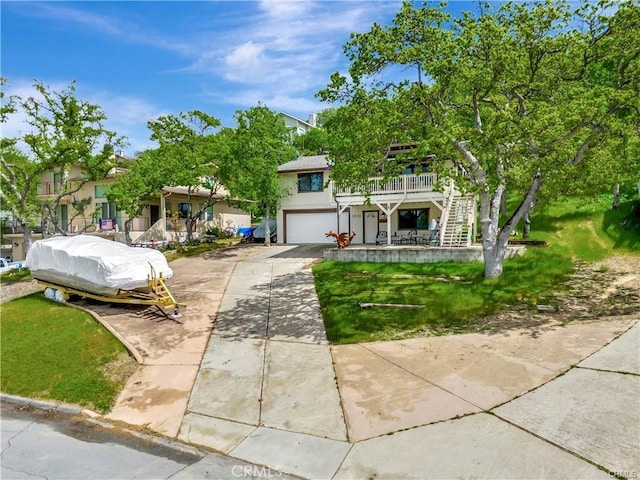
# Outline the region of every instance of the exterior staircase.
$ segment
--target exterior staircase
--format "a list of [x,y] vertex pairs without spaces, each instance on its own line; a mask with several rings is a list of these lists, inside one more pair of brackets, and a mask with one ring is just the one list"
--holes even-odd
[[466,247],[471,245],[473,233],[473,223],[475,204],[475,199],[470,196],[459,196],[451,195],[448,204],[447,214],[444,219],[444,224],[441,228],[440,246],[445,247]]

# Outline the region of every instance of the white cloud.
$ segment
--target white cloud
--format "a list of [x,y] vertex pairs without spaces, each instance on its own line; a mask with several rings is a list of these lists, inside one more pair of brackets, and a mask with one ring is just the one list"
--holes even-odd
[[314,2],[306,1],[294,1],[272,0],[260,0],[259,5],[260,9],[264,11],[269,17],[280,20],[281,19],[299,18],[307,15],[313,6]]
[[156,106],[138,97],[103,91],[98,92],[88,92],[89,96],[88,101],[101,106],[107,115],[106,128],[126,137],[130,146],[130,156],[138,151],[157,146],[150,138],[150,131],[146,126],[148,121],[170,113],[162,110]]
[[305,118],[311,113],[321,111],[327,107],[320,102],[312,99],[306,96],[299,96],[283,94],[274,94],[270,91],[255,89],[247,89],[225,96],[224,101],[233,104],[238,105],[238,109],[244,110],[256,106],[261,103],[273,111],[282,111]]
[[233,49],[224,59],[224,63],[227,68],[225,74],[226,80],[245,81],[249,77],[253,78],[260,77],[266,68],[268,63],[268,59],[264,53],[264,47],[251,41],[249,41]]
[[[226,32],[222,38],[217,38],[217,49],[205,48],[190,67],[192,71],[199,71],[241,84],[258,86],[272,90],[273,96],[291,91],[306,92],[310,97],[327,83],[331,73],[339,68],[339,63],[343,59],[342,46],[351,32],[368,30],[372,22],[397,11],[399,2],[321,2],[264,0],[259,3],[260,10],[253,15],[246,16],[242,28]],[[202,44],[211,45],[211,41]]]
[[[345,69],[345,58],[341,48],[352,32],[368,31],[374,21],[383,22],[399,10],[400,1],[296,1],[262,0],[258,2],[229,2],[229,9],[216,7],[216,2],[193,2],[194,8],[202,8],[202,12],[213,12],[195,21],[190,18],[189,28],[162,29],[138,12],[119,16],[88,12],[108,10],[83,8],[83,2],[70,3],[44,2],[35,3],[9,2],[8,6],[21,14],[52,18],[58,27],[84,28],[94,34],[116,38],[119,42],[143,45],[177,54],[172,72],[176,81],[180,74],[198,78],[201,91],[193,91],[190,95],[235,108],[248,108],[260,101],[275,110],[283,110],[304,118],[310,113],[326,107],[313,96],[326,85],[332,72]],[[161,114],[161,109],[148,100],[116,92],[102,92],[78,85],[79,97],[100,105],[108,115],[108,127],[130,138],[133,151],[152,145],[145,123]],[[12,125],[3,126],[3,131],[13,132],[18,126]],[[166,97],[157,101],[168,105],[169,90]],[[119,2],[113,2],[113,11],[118,10]],[[122,92],[126,85],[114,87]],[[176,18],[176,25],[185,18]]]

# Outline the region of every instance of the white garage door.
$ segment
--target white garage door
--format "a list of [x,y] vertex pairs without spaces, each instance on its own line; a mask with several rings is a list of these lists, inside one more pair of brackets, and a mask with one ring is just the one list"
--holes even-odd
[[[336,212],[322,212],[320,213],[288,213],[286,216],[286,243],[297,244],[320,243],[336,243],[333,237],[325,238],[325,233],[331,230],[336,231]],[[340,217],[340,232],[347,231],[348,227],[349,213],[345,211]]]

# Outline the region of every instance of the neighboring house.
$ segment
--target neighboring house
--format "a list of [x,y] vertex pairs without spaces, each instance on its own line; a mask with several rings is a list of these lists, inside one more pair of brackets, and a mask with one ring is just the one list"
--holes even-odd
[[[426,163],[408,167],[401,175],[384,183],[382,177],[370,177],[371,193],[368,201],[363,192],[336,189],[329,177],[330,169],[325,155],[298,158],[279,167],[279,174],[284,185],[289,188],[291,194],[282,200],[278,213],[278,243],[302,244],[307,243],[333,243],[335,239],[325,237],[325,233],[331,230],[337,232],[356,232],[351,244],[424,244],[455,247],[471,245],[476,230],[475,199],[468,197],[463,197],[451,185],[442,192],[435,191],[436,174],[428,172]],[[391,154],[404,148],[400,145],[391,147]]]
[[[186,231],[185,221],[190,210],[199,208],[198,204],[202,204],[209,195],[209,191],[203,188],[191,193],[190,200],[187,187],[163,187],[161,195],[154,201],[150,201],[142,216],[135,221],[148,218],[150,227],[140,234],[136,241],[145,242],[172,239],[175,235]],[[214,203],[200,216],[200,220],[196,225],[195,233],[204,234],[210,228],[215,227],[221,229],[247,227],[251,225],[251,218],[250,213],[235,205],[225,189],[221,188],[213,197]],[[132,232],[132,239],[135,238]],[[178,224],[176,229],[176,219]]]
[[311,130],[317,127],[316,122],[317,118],[317,114],[311,114],[309,120],[307,121],[298,118],[283,112],[279,112],[280,117],[283,119],[286,126],[289,130],[291,135],[291,139],[298,135],[303,135],[307,133]]
[[[124,243],[124,223],[128,217],[115,203],[110,203],[106,197],[108,186],[113,183],[116,176],[127,174],[126,162],[130,160],[122,155],[118,155],[120,166],[113,168],[103,180],[85,182],[77,192],[62,199],[56,211],[56,219],[65,231],[70,234],[85,232],[115,239]],[[208,191],[202,189],[188,196],[186,187],[163,187],[156,198],[148,202],[141,215],[135,218],[132,224],[131,236],[133,243],[149,243],[180,239],[186,231],[185,220],[190,209],[199,208],[198,203],[208,196]],[[228,227],[250,226],[251,218],[249,213],[233,204],[226,190],[220,188],[214,197],[215,205],[209,206],[196,225],[195,234],[204,234],[211,226],[223,230]],[[43,174],[37,187],[37,198],[42,200],[53,199],[59,193],[60,183],[59,174],[52,171]],[[25,259],[22,232],[5,236],[13,242],[12,259],[17,260]],[[83,171],[78,167],[72,167],[68,183],[72,186],[84,181]],[[36,240],[42,237],[37,233],[32,240]]]

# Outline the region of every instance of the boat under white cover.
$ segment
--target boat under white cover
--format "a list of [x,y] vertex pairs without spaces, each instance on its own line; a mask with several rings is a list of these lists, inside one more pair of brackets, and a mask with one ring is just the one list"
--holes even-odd
[[145,289],[148,285],[148,280],[152,266],[157,276],[171,277],[173,273],[162,253],[153,249],[129,247],[125,244],[89,235],[78,235],[74,236],[56,236],[34,242],[27,254],[25,264],[36,279],[101,295],[117,295],[119,290]]

